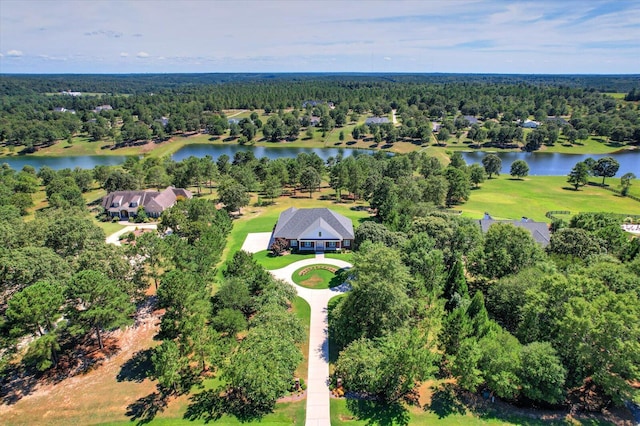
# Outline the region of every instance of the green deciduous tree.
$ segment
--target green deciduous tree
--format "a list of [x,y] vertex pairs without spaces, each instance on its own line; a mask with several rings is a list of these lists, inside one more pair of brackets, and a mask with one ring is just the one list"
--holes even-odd
[[225,210],[230,211],[228,212],[236,211],[240,212],[241,208],[249,204],[250,198],[246,188],[235,180],[233,179],[225,179],[220,184],[218,188],[219,201],[225,205]]
[[486,172],[488,175],[489,179],[491,179],[493,175],[499,176],[502,166],[502,162],[500,158],[495,154],[488,154],[482,159],[482,163]]
[[587,184],[589,177],[589,168],[586,163],[582,162],[578,162],[571,171],[568,176],[567,182],[574,186],[577,191],[579,187]]
[[475,274],[483,275],[489,278],[499,278],[514,273],[533,265],[542,259],[542,250],[528,231],[510,224],[499,224],[492,224],[485,236],[483,247],[475,250],[470,256],[469,269]]
[[512,163],[510,170],[510,175],[519,179],[523,179],[522,178],[527,176],[529,172],[529,167],[525,160],[517,160]]
[[606,177],[614,177],[619,168],[619,162],[612,157],[604,157],[597,160],[593,166],[592,169],[594,176],[600,176],[603,178],[602,185],[604,186]]
[[522,347],[521,355],[521,366],[518,374],[520,379],[523,395],[531,400],[545,402],[552,404],[561,402],[564,396],[564,388],[567,372],[552,346],[547,342],[534,342]]

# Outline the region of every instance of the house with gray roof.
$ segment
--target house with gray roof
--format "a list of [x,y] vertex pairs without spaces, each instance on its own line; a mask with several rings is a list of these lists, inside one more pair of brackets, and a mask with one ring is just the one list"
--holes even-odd
[[160,192],[151,190],[125,191],[116,191],[109,194],[103,198],[102,205],[107,215],[111,217],[118,217],[121,219],[126,219],[137,216],[138,207],[143,207],[148,217],[156,218],[160,216],[163,211],[173,206],[179,198],[188,199],[192,198],[191,192],[182,188],[175,188],[171,186]]
[[299,209],[292,207],[281,213],[273,232],[271,240],[282,238],[288,241],[290,249],[302,251],[332,251],[344,249],[349,249],[353,246],[354,234],[353,225],[350,219],[327,208],[317,208]]
[[374,125],[378,125],[385,124],[390,122],[388,118],[386,117],[370,117],[365,120],[365,124],[369,126]]
[[520,220],[495,220],[487,213],[485,213],[483,218],[479,220],[479,223],[483,233],[486,233],[493,224],[511,224],[517,227],[523,228],[530,232],[535,241],[544,247],[548,246],[550,239],[550,232],[547,223],[543,222],[535,222],[534,220],[524,217]]

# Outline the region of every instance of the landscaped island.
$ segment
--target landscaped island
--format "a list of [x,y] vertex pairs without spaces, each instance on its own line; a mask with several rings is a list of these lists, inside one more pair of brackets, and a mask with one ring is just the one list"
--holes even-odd
[[[114,153],[135,153],[140,148],[122,132],[162,131],[181,141],[183,131],[207,131],[192,137],[218,144],[254,143],[378,148],[372,152],[323,158],[306,151],[290,158],[258,158],[250,151],[175,160],[159,153],[174,142],[139,142],[153,149],[144,157],[131,156],[120,165],[55,169],[48,167],[0,170],[0,289],[1,423],[103,423],[213,421],[224,425],[253,420],[277,424],[304,424],[312,379],[334,424],[386,423],[425,424],[437,421],[527,423],[591,418],[623,424],[633,420],[625,405],[639,402],[640,360],[640,188],[634,174],[611,157],[578,158],[557,176],[532,176],[525,158],[505,166],[499,156],[487,151],[472,165],[460,153],[471,145],[533,147],[538,140],[547,151],[625,148],[636,144],[637,102],[614,98],[587,87],[480,82],[445,85],[404,76],[396,83],[377,80],[320,78],[302,82],[282,82],[194,87],[192,108],[162,110],[182,103],[180,88],[128,96],[48,96],[45,102],[19,79],[8,79],[13,103],[23,95],[25,108],[76,99],[61,111],[51,111],[51,127],[82,122],[69,141],[55,139],[49,147],[32,144],[36,157],[49,149],[63,153],[104,146]],[[0,118],[14,129],[43,124],[23,114],[9,115],[6,108]],[[103,125],[108,132],[95,142],[81,141],[90,127]],[[607,134],[589,124],[593,118],[617,122]],[[26,146],[5,133],[6,154]],[[589,129],[583,145],[570,140],[572,130]],[[128,244],[107,244],[105,238],[119,230]],[[282,105],[266,105],[270,89],[282,97]],[[309,141],[289,134],[297,125],[301,134],[312,129]],[[628,130],[621,142],[613,136],[618,124]],[[315,99],[313,88],[326,88],[327,98]],[[518,126],[526,122],[541,121],[539,129]],[[365,126],[369,116],[388,118]],[[450,122],[454,126],[447,139],[441,136]],[[170,128],[183,120],[186,129]],[[441,125],[434,134],[432,120]]]

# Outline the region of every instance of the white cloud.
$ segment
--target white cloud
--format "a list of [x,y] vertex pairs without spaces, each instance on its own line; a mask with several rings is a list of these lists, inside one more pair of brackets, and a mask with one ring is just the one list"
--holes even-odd
[[390,61],[393,59],[390,57],[384,57],[383,59],[386,61]]
[[7,52],[7,56],[12,57],[19,57],[23,56],[23,52],[19,50],[10,50]]
[[120,57],[127,57],[130,55],[126,52],[121,52],[120,55]]
[[139,58],[148,58],[150,56],[147,52],[141,51],[137,53],[136,57]]

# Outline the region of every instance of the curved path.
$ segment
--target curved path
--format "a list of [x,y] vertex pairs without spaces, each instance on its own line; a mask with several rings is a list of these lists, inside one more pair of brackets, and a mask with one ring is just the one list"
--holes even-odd
[[118,222],[121,224],[126,224],[126,227],[112,234],[106,238],[106,243],[110,244],[121,245],[119,238],[122,235],[133,231],[137,229],[157,229],[157,224],[152,224],[146,223],[135,224],[128,222]]
[[306,426],[330,426],[329,360],[328,335],[328,303],[330,299],[349,290],[347,285],[322,290],[305,288],[297,285],[292,281],[292,274],[300,268],[320,263],[332,265],[342,268],[353,266],[349,263],[341,260],[326,258],[320,254],[314,258],[298,261],[280,269],[270,271],[276,278],[281,279],[295,286],[299,296],[306,300],[311,307],[309,341],[309,353],[307,391]]

